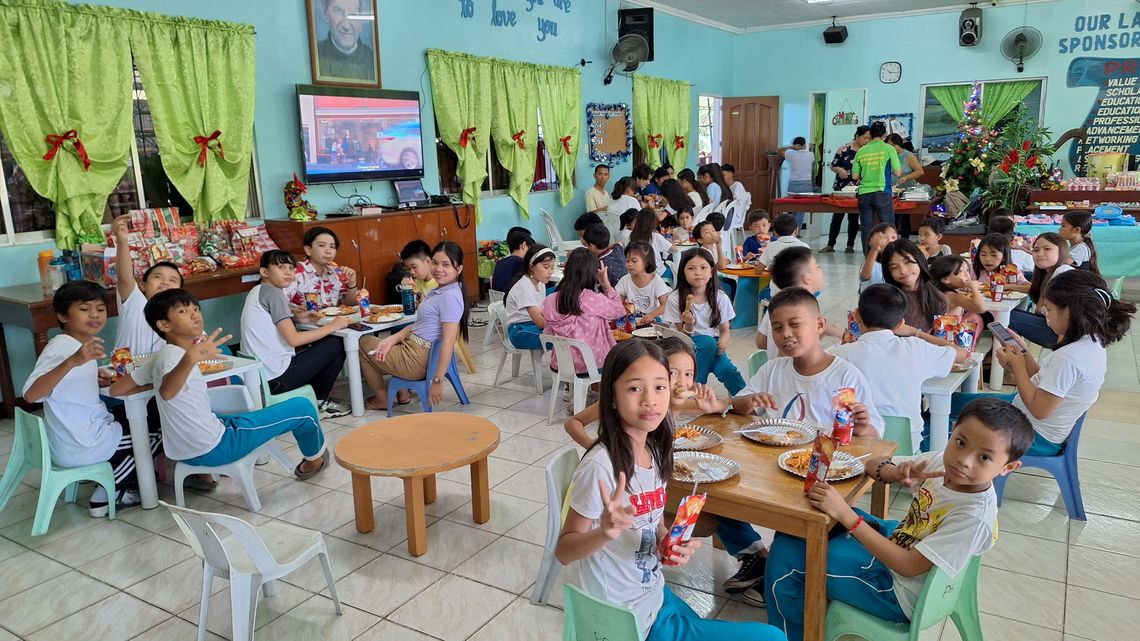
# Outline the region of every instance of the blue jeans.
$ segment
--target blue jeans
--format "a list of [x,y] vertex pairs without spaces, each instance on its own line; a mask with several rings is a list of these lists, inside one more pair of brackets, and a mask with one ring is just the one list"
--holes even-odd
[[[828,542],[826,592],[828,599],[841,601],[882,619],[903,623],[908,621],[899,604],[893,589],[893,577],[890,570],[849,533],[843,533]],[[764,590],[767,607],[768,621],[785,633],[790,641],[803,640],[806,544],[803,539],[777,533],[770,551],[766,565]],[[898,521],[878,519],[860,510],[855,510],[864,517],[865,526],[873,527],[886,537],[897,527]]]
[[710,373],[716,376],[726,388],[733,397],[746,386],[744,379],[736,367],[726,353],[718,354],[717,341],[716,337],[701,335],[693,335],[697,367],[696,382],[705,384]]
[[860,236],[865,254],[868,250],[870,230],[874,227],[876,215],[880,222],[894,224],[895,220],[893,205],[892,194],[885,191],[881,191],[864,194],[858,194],[857,199],[860,221]]
[[716,535],[723,545],[725,552],[735,557],[758,541],[760,537],[750,524],[739,520],[719,516],[715,516],[716,526]]
[[663,602],[656,619],[648,634],[647,641],[687,641],[695,639],[728,639],[744,641],[786,641],[786,637],[772,626],[756,622],[737,622],[702,618],[666,586],[664,589]]
[[514,347],[521,349],[538,350],[542,350],[541,340],[542,330],[532,321],[526,321],[511,324],[508,328],[508,336],[511,343]]
[[1056,333],[1048,325],[1044,316],[1018,309],[1013,309],[1011,314],[1009,327],[1027,340],[1035,344],[1047,347],[1054,345],[1058,340]]
[[[788,193],[807,193],[814,192],[815,188],[812,180],[806,181],[788,181]],[[794,214],[797,224],[797,228],[802,228],[805,217],[805,212],[795,212]]]
[[225,427],[221,441],[209,452],[185,461],[191,465],[216,466],[234,462],[248,455],[262,445],[282,434],[291,431],[305,460],[318,459],[325,451],[324,436],[320,426],[316,408],[305,398],[292,398],[256,411],[219,417]]

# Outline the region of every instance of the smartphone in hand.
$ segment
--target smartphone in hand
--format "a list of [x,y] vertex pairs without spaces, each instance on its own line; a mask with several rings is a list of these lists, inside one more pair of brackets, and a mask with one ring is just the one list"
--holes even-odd
[[1026,350],[1022,343],[1002,324],[997,322],[992,322],[987,326],[993,335],[994,339],[1000,343],[1004,347],[1010,345],[1014,345],[1018,347],[1023,354]]

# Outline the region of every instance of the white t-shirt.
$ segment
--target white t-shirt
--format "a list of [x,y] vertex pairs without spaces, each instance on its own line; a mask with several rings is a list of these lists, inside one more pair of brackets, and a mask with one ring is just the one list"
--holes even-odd
[[875,284],[880,284],[885,282],[883,277],[882,266],[880,262],[876,261],[872,265],[871,275],[869,279],[860,282],[859,291],[861,293],[868,287]]
[[927,379],[949,375],[957,352],[952,347],[935,345],[916,337],[897,337],[889,330],[875,330],[863,334],[856,342],[832,347],[829,351],[856,366],[864,376],[871,388],[876,408],[880,415],[909,418],[913,444],[920,440],[923,424],[921,414],[922,386]]
[[255,286],[248,294],[242,311],[240,324],[243,349],[262,362],[265,368],[268,381],[276,379],[286,371],[295,353],[295,348],[289,345],[275,325],[282,320],[292,320],[292,313],[283,289],[263,283]]
[[[70,370],[42,401],[44,405],[45,425],[53,462],[60,467],[76,467],[108,461],[122,439],[123,429],[115,420],[99,397],[97,361],[90,360]],[[82,345],[80,341],[66,334],[59,334],[49,341],[40,355],[22,390],[22,396],[42,376],[54,369],[75,353]]]
[[730,188],[732,194],[732,198],[743,202],[750,200],[750,196],[741,182],[737,181],[734,181]]
[[1087,244],[1082,242],[1070,246],[1069,251],[1069,255],[1072,260],[1074,266],[1078,266],[1078,267],[1091,259],[1091,252]]
[[669,260],[672,249],[672,245],[663,235],[658,232],[652,232],[651,245],[654,250],[662,260]]
[[1036,418],[1028,409],[1018,393],[1012,404],[1022,411],[1030,421],[1035,431],[1052,443],[1063,443],[1067,438],[1077,419],[1095,403],[1106,376],[1107,366],[1107,351],[1089,335],[1044,356],[1039,363],[1040,370],[1031,377],[1031,382],[1042,390],[1063,399],[1050,416],[1040,419]]
[[[719,328],[715,326],[710,326],[711,314],[711,308],[708,302],[701,303],[693,302],[692,309],[695,319],[693,335],[701,335],[719,337]],[[678,291],[674,290],[667,299],[663,320],[668,323],[680,323],[683,309]],[[720,314],[720,323],[731,322],[735,317],[735,311],[730,300],[727,295],[722,289],[717,288],[717,303]]]
[[536,283],[527,276],[523,276],[513,285],[506,298],[504,304],[507,317],[507,325],[524,322],[532,322],[532,317],[526,308],[530,307],[541,307],[546,296],[544,284]]
[[701,199],[699,193],[694,190],[687,194],[693,203],[693,209],[694,215],[700,211],[704,206]]
[[210,452],[221,441],[225,427],[212,411],[206,384],[198,367],[193,367],[182,389],[169,400],[164,400],[158,391],[165,376],[178,365],[185,353],[182,348],[168,343],[154,358],[152,369],[157,404],[163,428],[163,446],[166,455],[173,460],[178,461],[194,458]]
[[792,357],[781,357],[769,361],[756,372],[738,396],[766,392],[774,396],[777,406],[776,410],[762,409],[763,415],[772,418],[784,417],[803,421],[816,426],[826,433],[830,433],[834,423],[833,398],[837,390],[846,387],[854,388],[856,400],[867,406],[870,422],[879,436],[883,434],[884,427],[870,387],[863,375],[854,365],[838,357],[823,371],[812,376],[804,376],[795,371]]
[[[928,478],[915,492],[906,516],[890,536],[892,542],[905,549],[917,549],[927,560],[954,578],[967,567],[972,557],[984,553],[994,546],[998,535],[998,517],[997,496],[992,486],[983,492],[963,493],[945,487],[943,478]],[[895,595],[904,614],[911,618],[916,603],[925,583],[926,572],[909,578],[892,571]],[[929,461],[928,471],[944,471],[942,452],[929,452],[910,457],[898,456],[891,458],[896,464],[908,460]]]
[[[628,500],[635,510],[633,527],[623,531],[620,535],[593,554],[576,562],[581,586],[586,593],[610,603],[629,608],[635,613],[642,639],[646,638],[663,603],[664,578],[661,572],[657,543],[657,532],[665,508],[666,488],[655,468],[635,467],[635,474],[628,482]],[[570,508],[585,518],[593,519],[593,528],[598,526],[603,507],[599,491],[599,479],[612,490],[617,480],[607,449],[599,444],[586,453],[573,475],[569,500]]]
[[807,149],[800,150],[792,149],[788,149],[783,152],[785,160],[790,169],[789,178],[789,182],[810,182],[812,179],[812,166],[814,162],[814,152]]
[[619,215],[630,209],[639,210],[643,208],[636,198],[627,194],[624,194],[615,200],[611,200],[608,207],[608,211]]
[[793,235],[782,236],[771,242],[763,249],[759,258],[759,262],[768,267],[779,253],[788,248],[797,246],[808,247],[808,245],[797,237]]
[[611,202],[610,195],[606,192],[592,186],[586,190],[584,199],[586,204],[586,209],[589,213],[604,209],[608,209]]
[[656,272],[647,286],[643,287],[636,286],[631,275],[627,274],[619,280],[615,288],[623,300],[634,305],[634,312],[640,316],[645,316],[660,305],[660,296],[670,294],[670,289]]
[[628,245],[630,241],[631,229],[622,229],[619,234],[619,243],[623,245],[623,247]]
[[159,337],[149,325],[145,319],[144,310],[147,300],[137,285],[125,300],[118,300],[119,320],[114,347],[117,349],[125,347],[130,349],[133,356],[155,353],[165,345],[165,341]]
[[1022,272],[1032,272],[1035,266],[1031,254],[1020,249],[1011,249],[1011,262],[1017,266]]

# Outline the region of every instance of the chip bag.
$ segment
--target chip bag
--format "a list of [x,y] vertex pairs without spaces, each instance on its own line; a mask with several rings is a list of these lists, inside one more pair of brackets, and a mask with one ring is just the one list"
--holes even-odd
[[833,398],[833,413],[834,419],[832,433],[832,437],[838,445],[849,445],[853,434],[854,422],[853,405],[857,402],[854,388],[845,387],[837,390]]
[[956,345],[965,349],[971,353],[973,352],[978,330],[976,321],[962,321],[959,325],[955,340]]
[[936,337],[953,342],[958,329],[959,320],[958,316],[946,314],[934,316],[931,328],[931,334]]
[[112,377],[115,381],[127,374],[128,370],[133,363],[133,358],[129,348],[124,347],[113,350],[110,363],[112,371]]
[[688,541],[694,529],[701,511],[707,499],[707,492],[700,495],[690,495],[683,497],[679,503],[675,519],[667,535],[662,541],[659,547],[659,552],[662,564],[669,566],[675,566],[676,564],[668,560],[675,545]]
[[847,312],[847,326],[841,340],[842,344],[852,343],[858,340],[861,335],[861,331],[859,323],[855,318],[855,313],[852,309]]
[[808,493],[818,480],[826,480],[833,454],[837,447],[835,440],[822,432],[818,432],[814,442],[811,456],[804,486],[804,494]]

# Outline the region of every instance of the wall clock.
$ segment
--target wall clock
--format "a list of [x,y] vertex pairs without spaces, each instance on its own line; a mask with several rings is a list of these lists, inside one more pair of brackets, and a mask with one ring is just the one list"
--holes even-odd
[[880,68],[880,81],[885,84],[892,84],[897,82],[901,79],[902,73],[902,68],[901,63],[894,61],[889,61],[882,64]]

